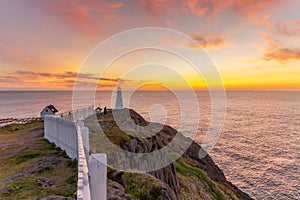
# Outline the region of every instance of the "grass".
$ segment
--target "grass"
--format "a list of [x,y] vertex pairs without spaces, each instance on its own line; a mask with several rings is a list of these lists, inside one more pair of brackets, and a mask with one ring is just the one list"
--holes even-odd
[[190,180],[192,177],[196,177],[199,180],[205,185],[207,193],[212,194],[215,199],[220,200],[225,200],[225,198],[223,194],[217,187],[215,183],[208,177],[204,171],[199,168],[193,167],[187,164],[180,159],[174,162],[175,165],[177,173],[183,176],[184,177],[188,177]]
[[38,151],[32,150],[28,151],[25,151],[21,153],[14,155],[10,157],[5,160],[7,164],[8,163],[16,165],[20,164],[33,159],[37,158],[42,157],[43,153]]
[[140,199],[154,200],[161,199],[161,195],[162,185],[152,176],[148,174],[125,173],[124,173],[122,177],[125,183],[125,191],[126,193],[131,195],[131,199],[134,200],[142,200]]
[[5,126],[0,128],[0,134],[4,134],[17,133],[21,131],[24,131],[34,127],[36,127],[43,124],[44,123],[40,120],[36,120],[38,121],[29,122],[31,123],[21,124],[16,124],[16,123]]
[[[65,166],[59,167],[41,173],[33,174],[29,176],[21,178],[11,184],[15,188],[0,194],[0,199],[8,199],[6,200],[15,199],[34,199],[38,197],[57,195],[62,196],[69,197],[73,196],[76,189],[77,178],[74,174],[74,170],[66,171]],[[40,187],[37,183],[37,178],[43,178],[45,177],[54,179],[54,186],[46,188]],[[72,174],[69,172],[73,172]]]
[[[110,143],[112,143],[116,146],[120,146],[124,141],[129,142],[131,138],[130,136],[129,136],[123,131],[119,128],[111,115],[101,115],[101,117],[97,115],[97,119],[96,116],[92,116],[86,119],[85,122],[89,128],[90,134],[90,147],[91,151],[95,153],[98,152],[104,152],[108,154],[110,153],[110,148],[112,144]],[[105,128],[102,128],[102,130],[99,130],[99,122],[96,120],[101,120],[100,124],[105,125]],[[105,139],[107,137],[109,140]]]
[[[13,124],[0,128],[0,146],[2,145],[0,154],[0,188],[7,186],[11,186],[14,188],[1,193],[0,194],[0,199],[6,200],[19,199],[34,199],[47,196],[56,195],[67,197],[73,197],[74,194],[77,188],[77,161],[68,158],[65,152],[58,148],[53,144],[44,139],[42,134],[43,130],[41,129],[42,121],[25,124]],[[23,177],[7,183],[1,182],[4,179],[32,167],[40,160],[44,157],[50,155],[56,155],[65,159],[66,159],[65,164]],[[46,188],[40,187],[37,183],[38,178],[50,178],[54,180],[54,185]]]

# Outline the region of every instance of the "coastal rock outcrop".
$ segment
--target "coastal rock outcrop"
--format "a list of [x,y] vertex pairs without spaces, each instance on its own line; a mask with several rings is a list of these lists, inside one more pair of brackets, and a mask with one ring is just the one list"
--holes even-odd
[[120,184],[116,182],[109,179],[107,181],[107,199],[110,200],[130,200],[131,198],[129,194],[125,194],[125,192],[124,187]]
[[[108,138],[127,152],[144,153],[148,153],[163,149],[167,145],[171,145],[172,152],[168,151],[163,152],[158,159],[172,159],[168,156],[181,152],[178,160],[155,171],[147,170],[149,168],[155,168],[156,163],[151,162],[151,160],[146,158],[134,160],[130,158],[130,163],[128,163],[131,167],[148,171],[148,175],[114,171],[113,173],[109,173],[108,177],[112,186],[109,186],[108,191],[109,197],[117,196],[121,196],[127,193],[135,196],[134,199],[147,199],[143,193],[149,193],[159,199],[174,200],[185,199],[192,195],[197,195],[201,199],[243,199],[248,200],[253,199],[240,190],[227,180],[223,172],[214,162],[211,157],[207,154],[202,158],[199,157],[199,153],[203,153],[204,151],[199,144],[178,132],[170,126],[148,122],[143,117],[133,110],[129,109],[121,109],[104,116],[98,116],[98,120],[104,132]],[[90,144],[93,150],[93,134],[90,135]],[[93,151],[97,151],[96,145]],[[128,112],[131,119],[128,119]],[[192,194],[196,191],[199,194]],[[92,123],[87,120],[87,124]],[[154,133],[154,130],[160,130]],[[141,190],[139,187],[143,188],[143,192]]]

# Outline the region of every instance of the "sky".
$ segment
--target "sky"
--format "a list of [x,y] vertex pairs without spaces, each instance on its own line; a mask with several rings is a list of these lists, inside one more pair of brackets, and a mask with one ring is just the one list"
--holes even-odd
[[[0,0],[0,90],[63,89],[72,89],[75,81],[89,85],[95,84],[100,89],[111,89],[117,84],[136,88],[151,84],[156,88],[171,87],[181,89],[188,87],[199,89],[208,87],[206,79],[215,80],[216,73],[210,70],[215,67],[226,89],[277,89],[281,90],[300,89],[300,0],[294,0],[175,0],[45,0],[41,1],[33,0]],[[168,52],[152,49],[134,50],[112,61],[111,65],[101,74],[97,68],[103,60],[127,48],[146,44],[151,46],[153,42],[162,45],[167,48],[175,49],[197,59],[206,54],[210,60],[206,66],[208,73],[200,74],[195,71],[191,64]],[[128,38],[117,38],[112,46],[108,46],[95,54],[95,48],[112,36],[128,30],[142,27],[158,27],[180,32],[190,37],[196,44],[168,34],[164,34],[156,38],[145,30],[142,35],[133,34]],[[95,56],[90,56],[93,49]],[[221,85],[215,84],[216,88]]]

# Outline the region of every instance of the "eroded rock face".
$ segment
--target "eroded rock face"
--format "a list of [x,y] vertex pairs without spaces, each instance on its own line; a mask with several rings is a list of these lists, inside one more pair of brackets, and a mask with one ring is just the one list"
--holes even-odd
[[191,146],[188,149],[184,154],[183,156],[197,161],[199,163],[194,167],[197,167],[203,169],[212,180],[217,181],[226,181],[226,178],[224,174],[216,164],[215,166],[215,164],[211,157],[207,154],[206,155],[204,158],[200,158],[199,156],[199,152],[202,151],[201,146],[195,142],[192,142]]
[[[170,160],[171,164],[163,168],[156,171],[148,172],[152,175],[163,182],[164,191],[167,191],[167,193],[163,192],[165,197],[164,199],[172,199],[174,200],[179,199],[180,195],[180,188],[177,176],[176,175],[176,170],[174,166]],[[129,143],[123,143],[121,147],[125,150],[126,150],[130,152],[145,153],[149,152],[148,153],[161,148],[164,146],[162,141],[159,137],[155,136],[154,135],[154,139],[136,138],[131,139]],[[150,165],[153,169],[157,163],[153,163],[151,160],[143,159],[143,162],[137,161],[136,163],[132,162],[136,165],[139,165],[139,168],[147,171],[147,167],[148,169]],[[166,153],[165,155],[161,155],[161,158],[158,158],[158,160],[166,159],[167,155]]]
[[[121,148],[129,152],[142,153],[150,153],[161,149],[172,142],[171,147],[172,151],[168,152],[164,152],[157,157],[157,160],[169,159],[169,153],[177,152],[184,158],[192,160],[193,162],[188,164],[201,169],[207,173],[211,180],[225,183],[235,190],[239,197],[239,199],[251,199],[248,195],[244,193],[227,181],[225,175],[215,163],[209,155],[205,153],[203,158],[198,155],[204,151],[199,144],[184,136],[171,127],[162,124],[159,132],[151,136],[142,138],[140,137],[130,136],[130,140],[123,141],[120,145]],[[161,195],[162,199],[171,200],[180,200],[180,187],[178,178],[174,164],[172,163],[159,170],[153,171],[146,169],[155,169],[156,163],[144,156],[143,159],[129,159],[130,163],[127,164],[133,168],[130,169],[142,169],[146,171],[152,171],[148,173],[156,178],[158,182],[162,185]],[[145,133],[148,133],[149,127],[152,123],[147,122],[144,118],[134,111],[132,110],[123,109],[124,112],[129,112],[132,120],[131,122],[122,115],[122,110],[118,111],[119,122],[125,119],[123,126],[128,126],[129,123],[131,127],[138,126],[138,133],[145,134],[142,132],[145,128]],[[123,195],[124,189],[124,184],[122,180],[122,172],[115,172],[119,175],[111,177],[111,179],[118,182],[123,188],[115,187],[110,187],[110,196],[117,199],[116,194]],[[187,150],[183,148],[187,146]]]
[[125,194],[125,192],[124,187],[120,184],[116,182],[109,179],[107,181],[107,199],[110,200],[130,200],[131,198],[129,194]]
[[170,164],[170,165],[159,170],[152,172],[150,172],[148,173],[152,175],[163,182],[163,186],[162,195],[164,198],[165,199],[169,199],[171,200],[176,199],[180,199],[180,188],[178,178],[176,174],[176,170],[173,164]]

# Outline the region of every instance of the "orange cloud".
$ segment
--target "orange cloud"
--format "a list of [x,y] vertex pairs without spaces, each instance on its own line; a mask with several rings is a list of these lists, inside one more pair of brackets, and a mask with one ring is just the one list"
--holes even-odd
[[265,16],[259,24],[261,24],[266,25],[271,33],[280,34],[284,36],[293,36],[300,35],[300,19],[293,19],[282,21],[275,21],[275,18],[270,14],[269,14]]
[[[63,14],[73,20],[78,23],[86,23],[88,20],[88,12],[87,14],[88,9],[86,6],[76,3],[76,1],[66,1],[68,2],[63,2],[60,4],[59,9],[62,9]],[[66,9],[67,8],[69,9]]]
[[171,4],[175,4],[176,2],[176,0],[140,0],[140,3],[150,12],[155,14],[159,12],[163,9],[167,9],[165,8],[171,5]]
[[[276,39],[270,35],[265,33],[262,34],[266,41],[268,41],[268,45],[265,49],[265,52],[262,58],[262,60],[267,61],[271,61],[273,60],[283,64],[288,61],[293,60],[299,60],[300,58],[300,48],[290,47],[289,47],[285,45],[278,39]],[[284,30],[284,34],[286,33]]]
[[[199,36],[194,36],[193,39],[198,42],[201,47],[206,49],[211,48],[217,48],[226,44],[226,42],[222,39],[218,37],[214,38],[206,38]],[[197,48],[199,46],[195,45],[188,45],[193,48]]]
[[217,14],[223,11],[232,11],[241,15],[247,16],[251,18],[256,16],[260,12],[264,9],[274,6],[287,1],[279,0],[184,0],[180,1],[172,0],[140,0],[141,4],[148,8],[148,9],[154,13],[157,13],[163,9],[161,8],[171,7],[169,6],[173,4],[177,4],[184,9],[186,9],[198,16],[202,16],[205,14],[212,16]]
[[99,32],[99,29],[97,29],[98,25],[96,21],[92,18],[90,16],[88,12],[88,8],[87,6],[82,4],[75,0],[69,0],[65,1],[52,1],[49,5],[50,10],[55,12],[58,16],[70,26],[79,31],[89,36],[91,36],[95,35],[95,33]]
[[124,6],[124,4],[120,2],[117,2],[107,3],[103,1],[93,0],[84,0],[84,5],[88,6],[88,7],[91,11],[95,11],[95,12],[100,14],[103,17],[107,19],[112,19],[116,18],[119,14],[118,15],[117,9],[118,9]]
[[261,34],[268,43],[268,45],[265,49],[265,52],[261,60],[267,61],[271,61],[273,60],[283,64],[291,60],[300,60],[300,48],[284,41],[293,38],[300,36],[300,20],[288,20],[281,22],[275,22],[273,18],[269,15],[265,17],[263,23],[269,27],[268,31]]
[[189,11],[200,17],[206,14],[206,15],[210,17],[214,17],[218,14],[222,12],[232,12],[235,14],[246,17],[250,19],[254,22],[255,22],[260,19],[257,19],[258,15],[265,9],[269,9],[269,8],[277,5],[285,1],[281,0],[221,0],[182,0],[184,1],[180,1],[183,7],[187,9]]
[[245,15],[251,19],[255,20],[256,17],[263,9],[272,7],[282,2],[282,0],[236,0],[235,2],[234,0],[231,6],[235,11],[236,12],[242,15]]
[[281,35],[291,36],[300,35],[300,20],[288,20],[284,22],[279,22],[275,23],[271,28],[274,33],[283,34]]
[[19,56],[21,54],[21,50],[19,48],[15,48],[5,45],[1,45],[0,43],[0,57],[2,53],[2,56],[10,58],[14,58]]
[[0,83],[3,87],[6,85],[10,87],[16,86],[18,87],[22,86],[47,87],[67,88],[72,87],[75,81],[83,86],[95,86],[96,83],[99,86],[105,87],[114,86],[118,83],[128,84],[132,82],[132,80],[123,79],[117,78],[111,78],[103,77],[99,78],[96,74],[90,73],[81,73],[79,74],[75,72],[68,71],[55,73],[56,72],[37,72],[31,71],[20,70],[12,72],[0,72]]
[[124,4],[120,2],[114,2],[112,3],[107,5],[107,7],[109,7],[111,9],[116,9],[124,6]]
[[277,49],[271,52],[267,53],[265,53],[263,59],[267,61],[275,60],[276,61],[283,64],[285,62],[291,60],[300,59],[300,49],[294,49],[284,48],[280,48],[282,49]]
[[88,0],[67,0],[61,1],[53,0],[48,6],[50,10],[55,12],[59,15],[67,22],[76,29],[84,33],[89,36],[93,36],[100,32],[100,25],[103,20],[103,16],[105,19],[113,19],[118,16],[117,9],[123,6],[123,3],[120,2],[106,3],[104,1]]
[[78,78],[88,80],[96,80],[111,81],[116,82],[120,80],[121,79],[115,78],[100,78],[95,75],[96,74],[88,73],[79,73],[79,74],[75,72],[67,71],[59,73],[40,72],[39,72],[19,70],[9,74],[16,76],[22,76],[26,78],[27,79],[49,78],[62,79],[73,79],[77,77]]
[[185,0],[181,3],[185,6],[191,11],[198,16],[202,16],[203,15],[207,12],[208,9],[209,8],[202,5],[201,4],[198,0]]

